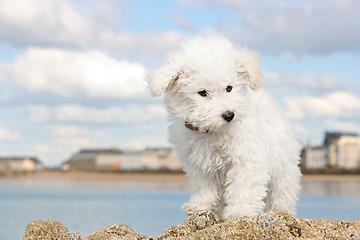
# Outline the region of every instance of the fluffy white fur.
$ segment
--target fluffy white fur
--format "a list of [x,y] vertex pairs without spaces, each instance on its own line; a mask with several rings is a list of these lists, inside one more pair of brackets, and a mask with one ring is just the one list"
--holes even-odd
[[[258,90],[261,84],[260,58],[255,54],[243,49],[237,49],[227,38],[217,36],[197,37],[186,41],[178,51],[170,54],[164,65],[149,75],[149,87],[152,94],[157,97],[165,92],[165,102],[167,109],[170,113],[169,138],[175,149],[181,161],[195,191],[189,202],[182,206],[187,214],[205,210],[212,210],[218,213],[223,219],[256,214],[269,210],[286,210],[294,214],[296,203],[300,189],[300,171],[298,166],[299,156],[299,145],[291,128],[281,115],[273,99],[264,90]],[[235,114],[234,118],[229,122],[222,117],[224,113],[229,111]],[[186,121],[199,130],[193,131],[184,126]],[[203,97],[198,93],[205,90],[208,95]],[[231,91],[226,90],[228,86],[233,86]]]

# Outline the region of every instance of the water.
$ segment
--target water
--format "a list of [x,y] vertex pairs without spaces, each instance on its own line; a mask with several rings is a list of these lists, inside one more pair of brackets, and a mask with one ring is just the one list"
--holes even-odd
[[[180,224],[186,217],[180,209],[181,205],[187,201],[190,193],[186,182],[174,181],[145,180],[141,181],[129,180],[125,181],[117,180],[82,180],[60,179],[34,179],[19,178],[15,179],[0,179],[0,240],[21,239],[27,224],[35,220],[54,220],[59,221],[68,228],[70,232],[80,232],[84,237],[102,227],[115,224],[124,224],[128,225],[137,232],[150,236],[158,235],[165,229],[171,226]],[[352,221],[360,218],[360,182],[309,181],[305,181],[303,185],[303,192],[298,203],[298,213],[296,217],[317,219],[322,218],[333,220],[347,220]],[[171,188],[176,190],[167,190]]]

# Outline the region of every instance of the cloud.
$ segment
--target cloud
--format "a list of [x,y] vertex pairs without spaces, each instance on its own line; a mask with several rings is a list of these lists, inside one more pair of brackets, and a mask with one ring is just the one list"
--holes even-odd
[[94,10],[108,22],[106,23],[113,25],[115,28],[118,24],[119,20],[121,20],[125,17],[121,14],[121,7],[125,6],[130,5],[130,1],[126,0],[109,0],[105,1],[91,0],[86,0],[86,2],[89,6],[91,8]]
[[292,122],[291,125],[298,136],[308,135],[309,134],[309,130],[304,126],[301,124]]
[[89,139],[85,138],[79,138],[81,137],[75,138],[69,138],[63,137],[65,138],[58,138],[54,140],[55,143],[63,145],[72,145],[74,150],[82,147],[91,145],[91,141]]
[[124,61],[119,61],[99,51],[90,51],[84,52],[54,49],[30,48],[21,55],[17,57],[14,61],[3,67],[13,79],[14,84],[31,92],[50,92],[58,94],[65,97],[84,97],[127,98],[144,98],[146,85],[145,79],[145,69],[141,64]]
[[20,134],[15,132],[12,132],[5,128],[0,126],[0,141],[13,141],[20,140],[22,138]]
[[170,19],[175,22],[178,27],[187,30],[195,30],[195,26],[187,19],[181,14],[181,13],[177,12],[170,15]]
[[163,117],[167,115],[167,112],[163,104],[148,104],[147,107],[147,111],[154,116],[158,116]]
[[360,18],[360,2],[348,0],[342,1],[333,0],[299,1],[287,1],[274,0],[265,2],[255,1],[249,1],[237,3],[237,1],[231,1],[238,9],[240,13],[239,23],[237,28],[232,29],[234,36],[239,38],[243,42],[252,47],[268,53],[279,53],[289,51],[298,54],[306,53],[311,54],[327,54],[344,51],[351,52],[360,50],[360,32],[356,31]]
[[303,73],[301,74],[297,74],[282,72],[277,73],[269,72],[264,72],[264,85],[273,91],[284,93],[296,92],[303,91],[308,93],[311,92],[326,92],[333,91],[340,88],[341,84],[344,80],[338,77],[327,75],[319,75],[307,74]]
[[56,125],[52,127],[52,134],[57,137],[72,137],[82,135],[82,136],[86,135],[90,135],[91,131],[88,129],[84,127],[81,127],[73,125]]
[[[55,1],[28,0],[26,3],[20,0],[2,0],[0,4],[0,23],[2,27],[0,33],[0,40],[16,47],[25,48],[30,46],[75,48],[84,50],[95,49],[127,56],[132,58],[137,57],[152,59],[160,56],[179,45],[177,44],[187,36],[179,31],[169,30],[164,31],[156,30],[149,30],[141,32],[127,32],[123,30],[126,23],[126,7],[131,6],[130,1],[71,1],[67,0]],[[316,0],[292,1],[272,0],[268,1],[226,0],[193,1],[185,0],[177,0],[177,4],[200,11],[203,9],[217,9],[224,6],[230,9],[229,18],[236,16],[235,19],[230,19],[232,24],[219,23],[217,29],[238,42],[266,53],[275,54],[290,52],[297,54],[328,54],[336,52],[351,52],[360,50],[360,34],[357,30],[359,20],[360,2],[348,0],[341,1],[335,0]],[[171,18],[180,28],[193,30],[194,26],[180,12],[171,14]]]
[[39,144],[35,144],[33,148],[35,151],[36,152],[42,154],[46,154],[50,153],[54,151],[54,148],[48,145],[44,144],[37,143]]
[[59,159],[59,156],[61,156],[62,160],[67,159],[65,158],[69,157],[70,152],[74,152],[77,151],[82,148],[86,148],[90,147],[94,145],[93,141],[89,138],[85,137],[73,136],[62,136],[64,137],[60,137],[54,138],[52,141],[52,145],[56,147],[57,155],[55,159]]
[[182,33],[175,31],[159,31],[155,30],[143,32],[130,32],[122,31],[121,25],[124,19],[119,9],[123,11],[126,4],[130,5],[129,1],[97,1],[89,0],[80,2],[76,1],[64,0],[60,1],[52,0],[45,1],[39,0],[29,0],[25,2],[21,0],[4,0],[0,2],[0,23],[1,27],[0,36],[1,41],[17,48],[26,48],[30,46],[66,48],[85,50],[94,49],[99,49],[106,52],[132,58],[137,57],[148,57],[152,59],[167,52],[169,49],[173,49],[184,36]]
[[77,6],[66,0],[60,1],[48,0],[50,1],[32,0],[23,1],[21,0],[2,0],[0,3],[0,23],[2,27],[0,34],[0,38],[4,41],[8,42],[16,46],[25,46],[31,44],[47,44],[50,42],[53,44],[66,46],[77,45],[84,45],[83,39],[92,38],[96,33],[98,24],[93,20],[90,12],[79,5]]
[[[57,121],[65,122],[88,123],[138,123],[145,122],[155,117],[159,113],[154,110],[147,110],[140,106],[127,105],[126,107],[110,107],[102,109],[90,107],[86,107],[78,104],[65,104],[54,107],[50,107],[45,105],[28,105],[29,117],[30,119],[36,122]],[[80,132],[85,130],[68,127],[65,129],[68,133],[71,132]]]
[[35,122],[42,122],[46,121],[51,118],[53,109],[45,105],[29,105],[28,107],[29,115],[29,119]]
[[124,54],[130,57],[137,57],[141,56],[143,61],[143,57],[150,59],[154,62],[154,58],[158,59],[164,55],[169,51],[174,49],[178,47],[179,43],[186,38],[186,35],[180,32],[174,30],[164,31],[147,30],[142,32],[122,32],[110,30],[104,30],[99,33],[98,40],[96,47],[103,46],[101,48],[110,52],[116,52],[120,54]]
[[3,83],[7,81],[7,77],[2,69],[2,64],[0,64],[0,83]]
[[231,25],[222,25],[221,32],[231,36],[235,40],[240,43],[269,54],[277,54],[287,52],[291,52],[297,54],[307,53],[316,55],[329,54],[336,52],[351,52],[360,50],[360,31],[357,31],[360,20],[360,2],[351,0],[337,1],[339,0],[306,0],[288,1],[278,0],[260,1],[238,0],[221,0],[199,1],[177,0],[178,4],[194,9],[202,9],[226,7],[237,13],[233,16],[236,16]]
[[329,119],[325,121],[326,128],[336,131],[355,132],[360,132],[360,125],[358,122],[348,121],[341,121],[333,119]]
[[288,108],[287,113],[288,117],[295,119],[303,119],[309,117],[315,116],[320,117],[360,117],[360,98],[348,92],[333,92],[322,97],[304,96],[289,97],[285,97],[284,101]]
[[124,122],[129,123],[143,121],[150,117],[141,109],[136,107],[125,107],[127,108],[111,107],[106,109],[102,109],[88,108],[78,105],[74,104],[75,105],[63,105],[57,108],[55,115],[57,120],[65,121],[86,122],[103,123],[120,122]]
[[202,10],[204,9],[215,8],[219,7],[219,5],[228,5],[235,4],[238,2],[248,1],[246,0],[234,0],[236,1],[230,0],[196,0],[198,1],[190,0],[175,0],[179,5],[193,9]]

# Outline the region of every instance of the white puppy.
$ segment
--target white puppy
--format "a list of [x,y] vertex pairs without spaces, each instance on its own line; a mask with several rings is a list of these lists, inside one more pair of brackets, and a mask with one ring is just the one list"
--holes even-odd
[[261,84],[260,58],[244,49],[238,49],[226,38],[217,35],[190,39],[183,44],[180,50],[169,55],[165,65],[154,71],[149,77],[149,87],[152,95],[159,96],[166,92],[165,101],[167,109],[170,113],[169,138],[182,162],[195,192],[188,203],[182,207],[189,214],[204,210],[214,210],[224,219],[257,214],[267,210],[286,210],[294,214],[300,186],[299,182],[301,174],[298,165],[300,147],[290,126],[283,118],[273,99],[264,90],[258,90]]

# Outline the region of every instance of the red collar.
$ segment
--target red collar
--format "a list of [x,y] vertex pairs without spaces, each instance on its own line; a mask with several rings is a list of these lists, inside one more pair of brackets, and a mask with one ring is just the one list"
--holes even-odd
[[191,123],[185,122],[185,127],[192,131],[199,131],[199,128],[198,127],[194,127]]
[[[191,124],[192,123],[186,122],[185,123],[185,127],[192,131],[198,132],[199,131],[199,127],[196,127]],[[210,130],[206,130],[205,133],[206,133]]]

